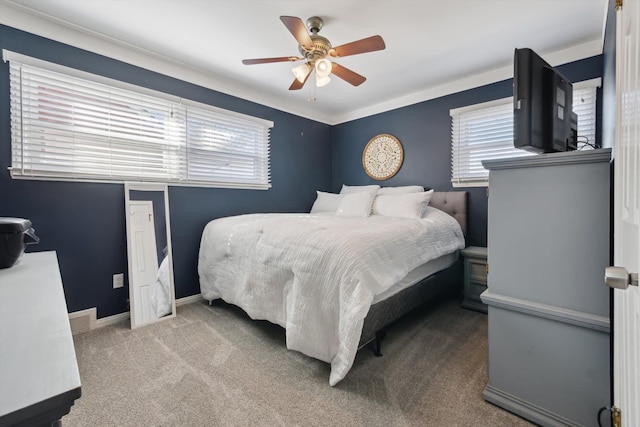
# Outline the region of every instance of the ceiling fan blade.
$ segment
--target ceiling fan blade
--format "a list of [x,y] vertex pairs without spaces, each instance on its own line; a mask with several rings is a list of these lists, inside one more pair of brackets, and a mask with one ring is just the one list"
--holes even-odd
[[363,76],[349,69],[336,63],[332,63],[332,73],[338,77],[355,86],[359,86],[367,79]]
[[386,49],[385,48],[386,46],[381,36],[377,35],[342,45],[334,48],[331,55],[335,57],[341,57]]
[[242,63],[246,65],[250,65],[267,63],[284,62],[292,62],[304,59],[299,57],[275,57],[271,58],[267,58],[249,59],[242,60]]
[[305,84],[309,77],[312,73],[309,73],[303,82],[300,82],[296,77],[289,88],[289,90],[298,90],[302,88]]
[[301,19],[297,17],[287,16],[280,16],[281,20],[297,41],[299,45],[301,45],[309,49],[313,46],[313,42],[310,37],[305,26],[305,25]]

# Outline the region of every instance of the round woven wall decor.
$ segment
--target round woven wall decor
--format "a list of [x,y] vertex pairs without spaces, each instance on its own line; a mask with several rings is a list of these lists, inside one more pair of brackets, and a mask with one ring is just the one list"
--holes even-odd
[[363,167],[368,176],[376,180],[385,180],[390,178],[396,174],[402,166],[403,160],[403,148],[399,140],[395,137],[389,134],[380,134],[375,136],[368,142],[363,151],[362,160]]

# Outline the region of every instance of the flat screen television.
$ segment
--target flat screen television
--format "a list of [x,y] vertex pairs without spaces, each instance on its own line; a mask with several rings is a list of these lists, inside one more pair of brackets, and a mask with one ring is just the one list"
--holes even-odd
[[537,153],[545,153],[575,150],[577,146],[577,116],[573,111],[573,91],[571,82],[557,70],[551,66],[532,50],[528,48],[516,48],[514,55],[514,69],[513,90],[514,112],[514,147]]

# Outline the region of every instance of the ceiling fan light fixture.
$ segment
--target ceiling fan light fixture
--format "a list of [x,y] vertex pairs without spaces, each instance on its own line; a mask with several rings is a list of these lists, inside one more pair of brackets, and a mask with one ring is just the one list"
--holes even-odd
[[314,71],[316,75],[316,85],[319,87],[327,85],[331,80],[328,75],[332,74],[354,86],[358,86],[364,82],[366,78],[343,66],[329,60],[336,58],[376,51],[385,49],[385,43],[381,36],[377,35],[355,41],[334,47],[328,39],[318,34],[323,26],[323,20],[316,16],[307,19],[307,29],[304,23],[300,18],[292,16],[280,16],[280,20],[297,41],[300,57],[288,56],[264,58],[246,59],[242,60],[243,64],[247,65],[283,62],[305,61],[303,64],[292,69],[295,77],[288,90],[297,90],[301,89]]
[[295,77],[300,83],[304,83],[307,77],[312,70],[312,67],[306,62],[302,64],[293,68],[292,71]]
[[327,85],[331,80],[331,79],[328,75],[322,76],[320,76],[316,71],[316,86],[318,87],[322,87]]
[[316,61],[315,67],[316,75],[320,77],[326,77],[330,74],[332,70],[332,65],[331,63],[328,59],[324,58],[323,59]]

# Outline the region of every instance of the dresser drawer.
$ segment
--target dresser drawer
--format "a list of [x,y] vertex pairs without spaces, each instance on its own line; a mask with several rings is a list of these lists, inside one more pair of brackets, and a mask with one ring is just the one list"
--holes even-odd
[[484,284],[486,287],[487,279],[487,267],[486,260],[469,259],[467,263],[468,265],[468,270],[469,280],[472,282]]
[[462,303],[462,307],[486,313],[488,308],[482,302],[479,295],[487,289],[487,274],[488,270],[487,265],[487,249],[482,247],[476,247],[470,246],[461,251],[464,261],[464,298]]

